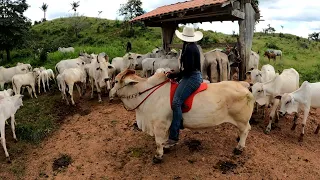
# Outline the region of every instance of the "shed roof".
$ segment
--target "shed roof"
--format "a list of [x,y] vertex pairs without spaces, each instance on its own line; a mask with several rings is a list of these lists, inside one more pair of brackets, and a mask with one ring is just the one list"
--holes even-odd
[[130,21],[132,22],[146,19],[171,13],[177,12],[185,10],[190,10],[201,7],[210,5],[221,4],[226,2],[229,0],[189,0],[191,1],[180,2],[173,4],[163,6],[156,8],[156,9],[137,17]]

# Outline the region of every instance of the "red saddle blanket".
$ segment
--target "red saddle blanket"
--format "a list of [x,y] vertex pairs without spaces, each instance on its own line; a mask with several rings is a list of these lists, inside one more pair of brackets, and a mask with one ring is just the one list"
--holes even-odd
[[[182,112],[185,113],[189,111],[192,107],[193,100],[195,95],[198,93],[203,91],[207,89],[207,83],[201,83],[200,87],[194,92],[185,100],[184,104],[186,107],[183,106],[182,108]],[[170,95],[170,104],[172,109],[172,103],[174,95],[175,92],[178,86],[178,83],[174,82],[171,82]]]

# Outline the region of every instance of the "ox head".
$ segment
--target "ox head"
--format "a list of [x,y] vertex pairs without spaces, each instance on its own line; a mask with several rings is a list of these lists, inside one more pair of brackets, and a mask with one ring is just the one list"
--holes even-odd
[[275,97],[277,99],[281,99],[281,103],[279,112],[280,116],[285,116],[286,114],[287,113],[292,114],[290,113],[297,112],[298,104],[294,99],[291,93],[286,93],[281,96],[280,95]]
[[254,84],[251,89],[252,91],[252,93],[255,98],[257,103],[261,106],[266,104],[268,99],[267,100],[266,94],[264,90],[263,83],[260,83],[258,82]]
[[250,80],[250,84],[252,85],[258,82],[262,82],[262,76],[261,71],[258,70],[258,69],[254,69],[250,71],[249,70],[246,74],[247,78],[248,79]]
[[134,53],[127,53],[123,58],[128,60],[130,64],[128,68],[131,69],[136,69],[138,66],[137,58],[138,54]]
[[110,90],[110,83],[111,77],[110,79],[108,70],[114,67],[112,66],[110,66],[106,61],[106,60],[101,57],[97,56],[96,57],[96,63],[93,63],[93,70],[97,72],[93,73],[95,74],[95,79],[98,83],[101,88],[106,87],[107,87],[108,90]]
[[[125,87],[128,87],[136,85],[136,84],[140,82],[130,77],[135,74],[135,70],[127,69],[119,73],[115,78],[115,83],[114,87],[110,90],[109,97],[110,101],[111,100],[117,95],[120,96],[120,95],[124,95]],[[119,93],[120,90],[120,94]]]

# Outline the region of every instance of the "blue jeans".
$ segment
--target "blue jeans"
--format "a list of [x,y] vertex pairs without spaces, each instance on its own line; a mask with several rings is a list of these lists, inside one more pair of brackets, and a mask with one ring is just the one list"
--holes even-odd
[[172,104],[173,114],[173,119],[170,128],[170,132],[169,139],[177,141],[179,140],[179,131],[181,126],[182,120],[182,106],[185,100],[195,91],[199,88],[203,80],[202,81],[202,76],[200,72],[198,71],[194,71],[191,75],[187,77],[183,77],[179,83],[174,95]]

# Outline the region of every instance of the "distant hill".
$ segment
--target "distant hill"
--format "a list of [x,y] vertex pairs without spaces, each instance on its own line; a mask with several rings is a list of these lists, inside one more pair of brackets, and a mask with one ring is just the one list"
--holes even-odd
[[[64,59],[78,56],[79,51],[84,50],[89,53],[93,53],[106,52],[111,58],[124,55],[125,51],[125,46],[128,40],[132,43],[132,52],[143,53],[149,52],[157,46],[161,46],[161,28],[148,28],[135,27],[133,33],[120,21],[86,17],[74,18],[61,18],[35,25],[32,28],[34,44],[43,44],[54,52],[49,53],[48,61],[43,65],[53,68],[58,61]],[[281,70],[292,67],[298,70],[303,80],[316,81],[320,80],[320,73],[317,72],[320,68],[320,44],[315,42],[310,42],[306,39],[298,37],[294,35],[286,34],[273,34],[255,33],[252,49],[256,52],[260,51],[260,66],[269,62],[263,55],[264,50],[271,48],[281,49],[283,52],[283,57],[281,61],[278,57],[276,69]],[[236,42],[236,36],[228,35],[211,31],[206,31],[200,30],[204,33],[204,39],[199,43],[206,44],[232,42]],[[28,62],[36,65],[41,64],[31,57],[21,57],[21,50],[13,53],[14,62],[21,61]],[[59,46],[63,47],[72,46],[76,48],[76,53],[64,56],[57,52],[55,52]],[[176,38],[174,38],[174,43],[182,43]]]

